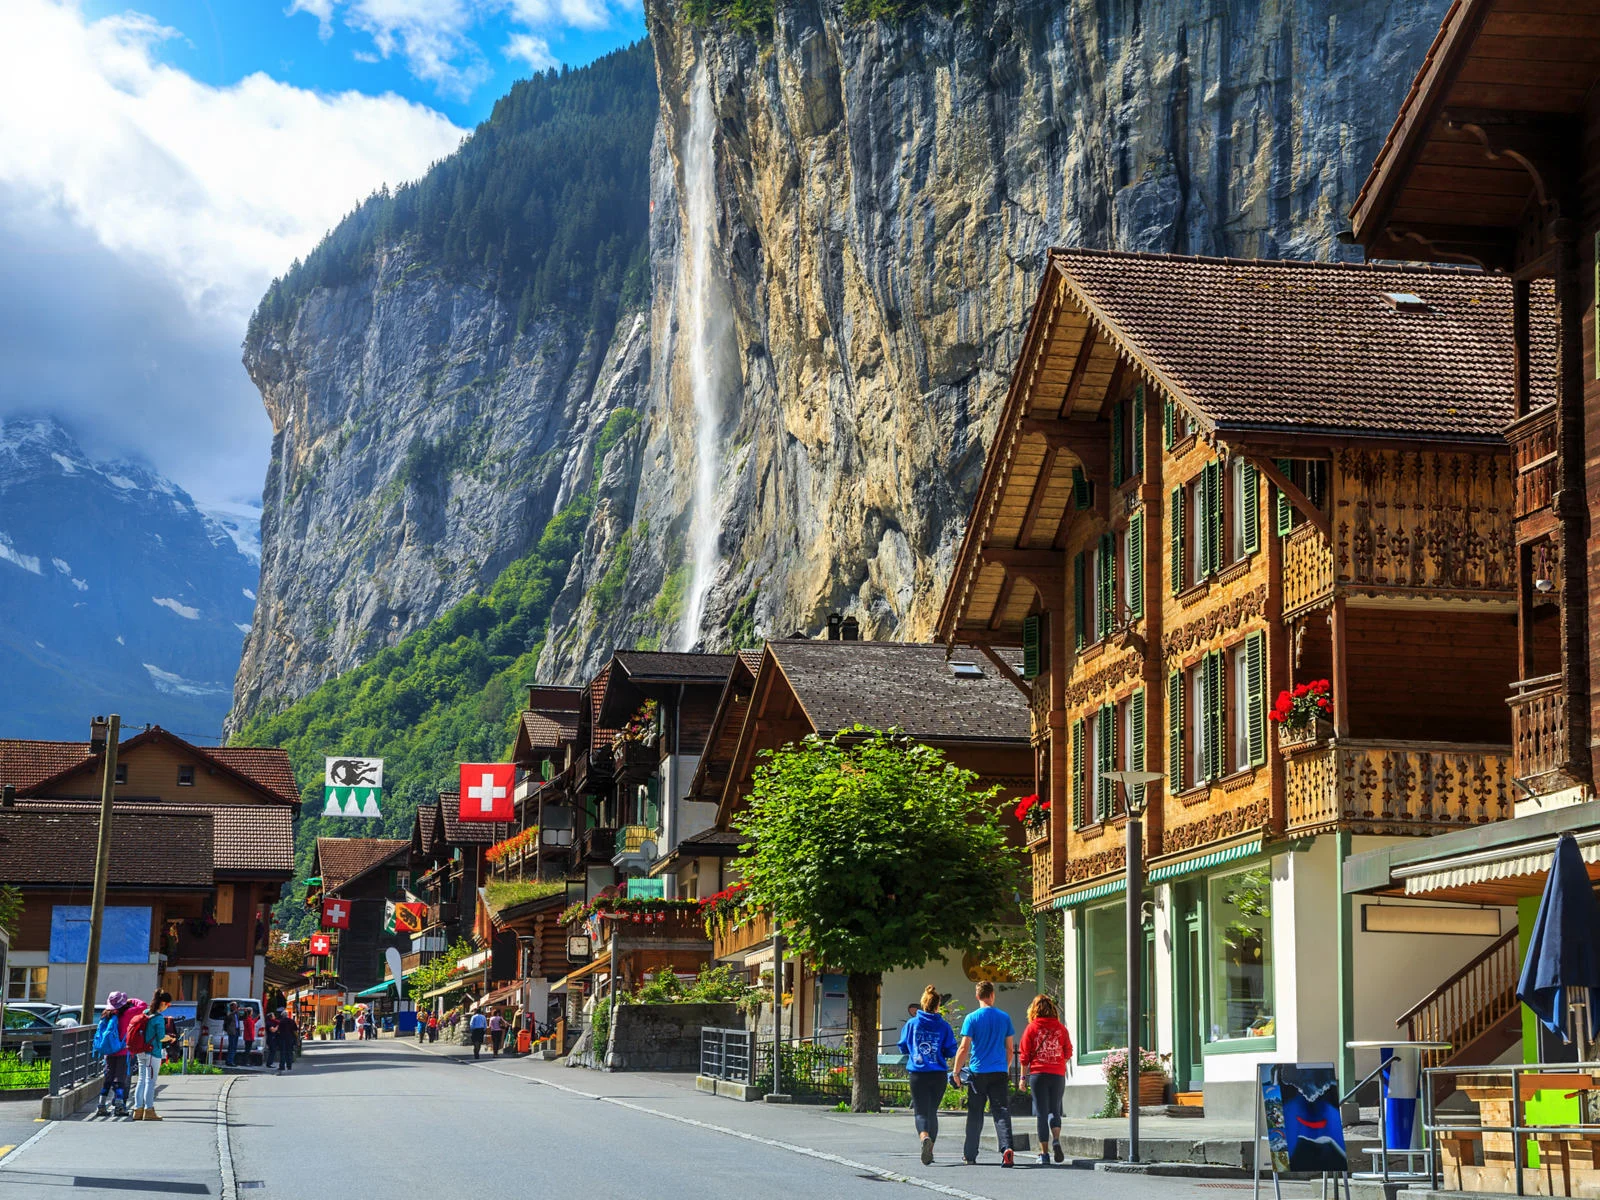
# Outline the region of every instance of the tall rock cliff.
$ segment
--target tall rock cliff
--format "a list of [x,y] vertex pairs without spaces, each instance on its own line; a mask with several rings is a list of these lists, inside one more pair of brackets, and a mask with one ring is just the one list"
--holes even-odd
[[[784,0],[758,32],[733,31],[704,0],[645,0],[659,96],[653,138],[634,138],[648,163],[648,282],[640,319],[572,307],[533,318],[494,277],[438,267],[438,249],[410,225],[373,222],[357,267],[301,284],[291,312],[274,314],[246,349],[279,431],[266,502],[261,600],[237,684],[235,718],[275,708],[430,620],[525,550],[568,497],[588,496],[583,539],[552,605],[538,676],[578,680],[619,645],[723,646],[818,626],[828,610],[853,612],[871,637],[927,636],[1050,245],[1072,244],[1240,256],[1336,257],[1343,216],[1444,11],[1445,0],[1173,0],[990,0],[866,21],[842,0]],[[595,462],[597,428],[622,408],[607,454]],[[579,203],[571,189],[538,197],[544,205]]]
[[[829,609],[855,613],[870,636],[920,639],[929,631],[1050,244],[1249,257],[1337,257],[1344,216],[1442,15],[1444,0],[1185,0],[1164,4],[999,0],[875,21],[855,20],[843,0],[784,0],[760,35],[690,22],[679,0],[647,0],[667,152],[654,177],[653,405],[641,425],[632,523],[591,530],[590,551],[576,564],[540,675],[575,678],[613,647],[644,639],[723,646],[750,636],[816,628]],[[714,555],[695,555],[696,476],[705,473],[707,409],[694,393],[714,377],[711,454]],[[625,605],[581,599],[623,546],[629,560]],[[709,289],[694,281],[696,236],[709,240]],[[714,196],[700,197],[709,153]],[[695,624],[695,591],[706,591],[703,620]]]

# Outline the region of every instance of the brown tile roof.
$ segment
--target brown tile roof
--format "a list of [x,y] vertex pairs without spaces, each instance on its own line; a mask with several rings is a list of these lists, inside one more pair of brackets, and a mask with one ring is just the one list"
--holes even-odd
[[216,761],[253,780],[270,792],[291,803],[299,803],[303,798],[288,755],[283,749],[265,747],[219,747],[200,749]]
[[[196,813],[119,811],[115,813],[108,883],[120,887],[210,888],[214,885],[212,820],[209,815]],[[92,888],[98,844],[99,813],[93,809],[21,804],[10,810],[0,810],[0,879],[19,885],[65,885]]]
[[[207,805],[128,802],[115,803],[116,821],[126,814],[160,815],[167,814],[200,815],[212,820],[215,871],[291,876],[294,868],[294,810],[285,806],[242,804]],[[98,813],[98,802],[18,797],[18,807]]]
[[896,728],[920,740],[956,742],[981,741],[1026,745],[1029,740],[1029,707],[1021,692],[975,651],[956,650],[953,658],[976,663],[983,673],[977,678],[958,678],[949,668],[944,645],[860,641],[786,640],[768,642],[768,648],[817,732],[828,734],[859,724],[881,729]]
[[436,824],[438,817],[438,805],[434,803],[425,803],[418,806],[416,817],[416,835],[415,844],[418,851],[425,857],[431,856]]
[[44,780],[83,763],[89,758],[87,742],[71,742],[0,739],[0,784],[12,784],[20,791],[34,786]]
[[655,679],[719,681],[726,678],[732,665],[733,655],[689,652],[620,651],[613,656],[615,661],[630,679]]
[[[201,762],[209,761],[287,803],[299,805],[300,795],[286,750],[266,747],[199,747],[157,726],[120,741],[119,754],[126,753],[149,741],[166,740],[195,755]],[[65,773],[100,760],[89,754],[89,742],[71,742],[0,739],[0,784],[13,783],[21,793],[50,782]]]
[[522,714],[522,728],[530,746],[537,749],[556,749],[573,741],[577,736],[579,717],[577,712],[557,712],[534,710],[525,710]]
[[491,845],[510,836],[511,825],[507,823],[464,822],[459,819],[460,795],[458,790],[439,792],[439,812],[443,822],[446,842],[452,845]]
[[[1289,429],[1411,437],[1495,440],[1513,417],[1511,279],[1470,270],[1304,262],[1248,261],[1071,249],[1050,252],[1073,297],[1165,387],[1207,425],[1223,430]],[[1553,297],[1547,285],[1534,287],[1533,391],[1538,402],[1554,396]],[[1396,311],[1383,293],[1414,293],[1430,311]]]
[[409,856],[411,840],[368,838],[318,837],[315,846],[316,859],[325,892],[331,893],[352,882],[372,869],[381,866],[403,853]]

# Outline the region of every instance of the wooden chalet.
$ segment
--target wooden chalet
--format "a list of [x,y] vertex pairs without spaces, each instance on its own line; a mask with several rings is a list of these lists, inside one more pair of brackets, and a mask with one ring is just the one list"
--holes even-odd
[[[275,748],[197,747],[157,726],[122,741],[118,749],[113,822],[113,877],[108,904],[118,907],[121,951],[102,950],[101,988],[148,996],[158,984],[182,1000],[204,1001],[213,996],[260,996],[265,986],[265,952],[272,906],[293,876],[293,825],[301,801],[287,754]],[[13,820],[20,833],[5,850],[19,860],[0,876],[22,884],[25,902],[22,936],[12,945],[8,989],[11,998],[36,998],[69,1005],[80,1003],[86,943],[78,939],[91,902],[94,830],[97,826],[104,758],[89,743],[0,740],[0,782],[17,788]],[[115,867],[127,841],[146,847],[152,865]],[[168,856],[182,858],[185,870],[166,887],[155,872]],[[91,829],[88,875],[79,883],[83,867],[72,855],[84,828]],[[201,885],[196,866],[202,845],[209,856],[210,879]],[[149,944],[144,956],[129,955],[140,928]]]
[[361,993],[382,984],[386,976],[385,951],[392,946],[404,955],[412,952],[410,934],[386,932],[388,904],[405,901],[410,893],[412,840],[402,839],[326,837],[315,840],[313,875],[322,878],[322,896],[348,906],[349,927],[328,931],[333,948],[332,961],[321,968],[337,975],[351,992]]
[[[1166,779],[1148,789],[1145,856],[1150,884],[1144,1043],[1171,1053],[1179,1091],[1203,1093],[1208,1111],[1249,1113],[1257,1061],[1339,1059],[1349,1038],[1388,1036],[1416,986],[1383,977],[1396,962],[1445,975],[1487,939],[1376,938],[1351,931],[1349,909],[1333,903],[1339,866],[1353,845],[1484,825],[1510,817],[1516,797],[1506,694],[1518,671],[1517,575],[1512,530],[1515,470],[1500,432],[1515,418],[1511,281],[1457,270],[1221,260],[1061,249],[1052,253],[939,620],[938,637],[997,658],[999,646],[1023,648],[1038,795],[1050,799],[1049,819],[1032,834],[1035,908],[1061,914],[1067,952],[1066,1009],[1085,1069],[1072,1079],[1068,1111],[1097,1105],[1099,1057],[1126,1040],[1123,792],[1107,772],[1151,769]],[[1321,679],[1331,682],[1332,718],[1295,746],[1280,743],[1267,717],[1280,691]],[[1532,397],[1552,392],[1551,343],[1534,338],[1525,360]],[[1542,631],[1521,638],[1527,653],[1550,653]],[[1532,289],[1532,310],[1548,308],[1549,293]]]

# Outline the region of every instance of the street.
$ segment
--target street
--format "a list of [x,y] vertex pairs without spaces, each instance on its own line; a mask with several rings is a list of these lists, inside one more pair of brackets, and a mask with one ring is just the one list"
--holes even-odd
[[331,1197],[435,1200],[440,1194],[488,1197],[567,1194],[632,1200],[642,1195],[693,1194],[711,1200],[742,1200],[760,1190],[882,1200],[885,1181],[948,1196],[1001,1200],[1060,1196],[1193,1198],[1249,1189],[1249,1183],[1170,1179],[1025,1164],[1006,1172],[987,1148],[975,1168],[959,1165],[959,1123],[946,1123],[934,1166],[921,1167],[906,1114],[854,1115],[815,1108],[743,1104],[696,1093],[690,1077],[599,1073],[561,1068],[537,1059],[474,1061],[462,1047],[382,1041],[312,1043],[292,1074],[166,1078],[158,1103],[163,1123],[106,1122],[84,1117],[30,1128],[46,1132],[0,1157],[0,1195],[9,1198],[131,1193],[259,1198]]

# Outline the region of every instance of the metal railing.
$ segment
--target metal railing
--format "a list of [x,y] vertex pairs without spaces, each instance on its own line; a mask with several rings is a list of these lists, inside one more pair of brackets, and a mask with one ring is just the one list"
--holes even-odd
[[700,1064],[700,1075],[710,1078],[730,1080],[748,1084],[753,1082],[754,1034],[748,1030],[704,1027],[701,1031]]
[[101,1073],[100,1059],[93,1052],[94,1025],[77,1025],[73,1026],[58,1026],[51,1031],[51,1050],[49,1092],[51,1096],[57,1096],[92,1079]]

